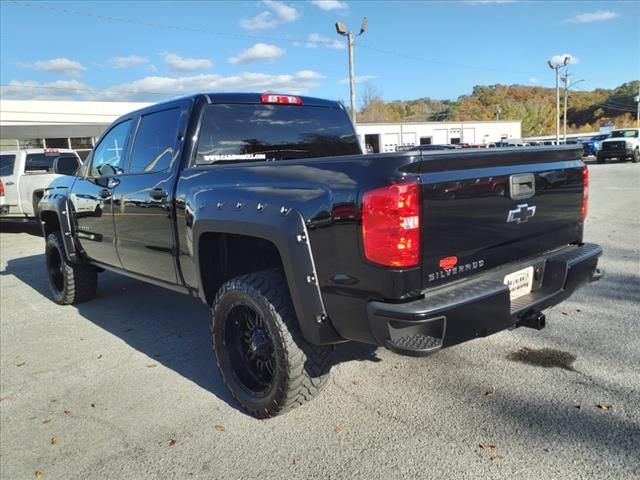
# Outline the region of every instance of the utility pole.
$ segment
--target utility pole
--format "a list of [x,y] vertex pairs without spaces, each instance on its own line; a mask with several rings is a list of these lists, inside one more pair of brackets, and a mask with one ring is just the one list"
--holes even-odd
[[502,112],[501,105],[499,104],[497,105],[496,106],[496,121],[498,121],[500,120],[500,116]]
[[560,68],[565,67],[568,63],[570,59],[570,56],[565,56],[563,62],[558,64],[549,59],[547,62],[550,68],[555,70],[556,97],[556,145],[560,144],[559,143],[560,137],[560,95],[559,88],[560,72]]
[[565,144],[567,140],[567,106],[568,92],[569,88],[584,80],[579,80],[569,84],[570,76],[568,69],[565,75],[561,77],[564,84],[564,111],[563,132],[563,136]]
[[636,124],[637,122],[637,128],[640,128],[640,87],[639,87],[637,96],[635,96],[634,100],[636,101],[637,105],[637,119]]
[[348,50],[349,72],[350,94],[350,102],[351,118],[354,126],[356,122],[356,99],[355,78],[354,69],[353,52],[354,38],[363,34],[367,27],[368,22],[366,16],[362,22],[359,34],[355,34],[351,31],[347,31],[345,24],[341,22],[337,22],[335,26],[337,33],[343,36],[346,36],[348,40]]

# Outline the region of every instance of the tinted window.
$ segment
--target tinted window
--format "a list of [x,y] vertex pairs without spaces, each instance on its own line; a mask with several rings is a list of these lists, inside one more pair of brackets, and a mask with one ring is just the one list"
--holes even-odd
[[122,173],[126,146],[128,142],[131,119],[114,126],[96,147],[93,156],[90,174],[92,176],[108,176]]
[[62,156],[58,158],[56,165],[56,173],[63,175],[74,175],[80,165],[80,162],[77,157],[73,156]]
[[611,135],[611,138],[621,138],[625,137],[627,138],[634,137],[638,137],[638,131],[636,130],[621,130],[619,131],[613,131]]
[[[74,155],[53,153],[39,153],[37,154],[28,154],[26,157],[25,168],[25,172],[44,172],[53,173],[54,165],[57,159],[59,165],[61,161],[69,166],[71,161],[74,166],[72,173],[78,168],[78,160]],[[56,172],[57,173],[67,174],[68,173]]]
[[164,170],[170,165],[174,155],[174,150],[177,138],[179,121],[181,113],[180,109],[176,108],[146,115],[142,117],[135,139],[131,157],[130,173],[143,173]]
[[206,107],[197,152],[196,163],[201,164],[223,163],[238,161],[263,161],[354,154],[362,153],[352,126],[345,112],[341,109],[321,107],[277,105],[218,104]]
[[0,177],[11,176],[13,172],[15,161],[15,155],[0,155]]

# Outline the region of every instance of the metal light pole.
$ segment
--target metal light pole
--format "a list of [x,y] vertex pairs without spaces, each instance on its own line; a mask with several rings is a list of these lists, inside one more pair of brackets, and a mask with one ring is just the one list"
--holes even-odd
[[563,112],[564,116],[563,125],[563,136],[565,144],[567,140],[567,112],[568,90],[569,88],[584,80],[578,80],[570,84],[569,83],[570,75],[568,70],[565,75],[561,77],[564,84],[564,107]]
[[560,69],[568,64],[570,57],[565,55],[563,63],[559,64],[554,64],[551,59],[547,61],[550,68],[555,70],[556,78],[556,145],[560,144],[559,143],[560,135],[560,93],[559,91]]
[[368,22],[366,16],[362,22],[359,34],[355,34],[351,31],[347,31],[345,24],[341,22],[337,22],[335,26],[337,33],[343,36],[347,36],[348,42],[349,77],[350,89],[350,101],[351,119],[355,126],[356,120],[356,100],[355,79],[353,57],[353,43],[354,37],[362,35],[366,30]]
[[500,120],[500,116],[502,112],[502,109],[500,104],[499,104],[497,105],[496,106],[496,121],[498,121]]

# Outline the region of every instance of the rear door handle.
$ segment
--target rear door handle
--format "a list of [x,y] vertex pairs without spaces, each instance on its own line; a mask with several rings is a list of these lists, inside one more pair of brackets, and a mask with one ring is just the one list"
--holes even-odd
[[154,189],[150,191],[150,197],[155,200],[165,200],[168,196],[168,192],[160,188],[154,188]]
[[111,197],[112,196],[112,192],[111,191],[107,189],[104,189],[99,192],[99,197],[103,199],[107,199]]

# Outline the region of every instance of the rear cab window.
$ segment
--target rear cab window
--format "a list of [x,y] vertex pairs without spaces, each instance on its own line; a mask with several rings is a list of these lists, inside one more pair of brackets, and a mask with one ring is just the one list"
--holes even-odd
[[37,153],[27,154],[25,164],[25,173],[58,173],[66,175],[71,175],[77,170],[80,165],[78,157],[71,153],[61,152],[63,153],[51,152]]
[[252,104],[214,104],[205,106],[195,161],[196,165],[206,165],[253,161],[269,161],[358,154],[362,153],[356,134],[346,112],[340,108],[323,106]]

